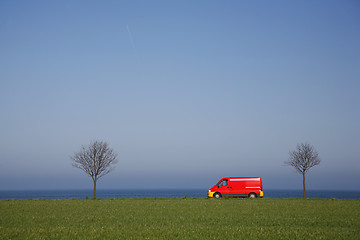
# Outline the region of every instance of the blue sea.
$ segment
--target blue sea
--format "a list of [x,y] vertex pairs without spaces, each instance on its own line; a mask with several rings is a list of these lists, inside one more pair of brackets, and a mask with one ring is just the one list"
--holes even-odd
[[[97,198],[181,198],[185,197],[190,198],[207,198],[207,189],[164,189],[130,190],[107,190],[97,189]],[[87,197],[92,198],[93,194],[93,190],[38,190],[28,191],[30,190],[22,191],[8,191],[0,190],[0,199],[69,199],[73,198],[84,199]],[[347,191],[325,190],[308,190],[306,193],[307,198],[328,198],[343,199],[360,199],[360,191]],[[268,190],[264,189],[264,198],[302,198],[303,194],[302,190]]]

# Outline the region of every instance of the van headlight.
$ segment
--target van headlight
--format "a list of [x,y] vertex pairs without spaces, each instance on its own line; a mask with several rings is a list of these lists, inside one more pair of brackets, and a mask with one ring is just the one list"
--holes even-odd
[[208,192],[211,192],[211,190],[208,190]]

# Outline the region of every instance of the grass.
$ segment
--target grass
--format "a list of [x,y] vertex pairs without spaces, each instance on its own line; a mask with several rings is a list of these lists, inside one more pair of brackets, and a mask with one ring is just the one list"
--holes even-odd
[[360,200],[300,199],[191,199],[120,199],[82,200],[78,199],[46,200],[0,200],[0,239],[360,239]]

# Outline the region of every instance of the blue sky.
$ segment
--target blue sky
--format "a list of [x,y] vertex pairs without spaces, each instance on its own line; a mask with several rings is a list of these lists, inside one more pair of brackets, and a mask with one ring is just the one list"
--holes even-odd
[[209,188],[224,176],[262,176],[265,189],[302,189],[302,176],[283,164],[299,142],[311,143],[319,152],[322,162],[308,173],[306,186],[310,189],[333,189],[360,190],[360,126],[360,13],[359,1],[0,1],[0,190],[37,189],[80,189],[92,187],[90,178],[79,170],[72,167],[69,156],[94,139],[107,141],[119,156],[119,163],[113,172],[99,180],[98,188]]

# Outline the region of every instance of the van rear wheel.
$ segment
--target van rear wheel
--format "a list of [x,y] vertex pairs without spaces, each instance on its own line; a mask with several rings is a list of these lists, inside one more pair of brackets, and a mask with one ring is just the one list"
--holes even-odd
[[214,198],[220,198],[221,196],[221,194],[220,193],[216,193],[212,196],[214,196]]
[[250,193],[249,196],[249,198],[256,198],[256,194],[254,193]]

